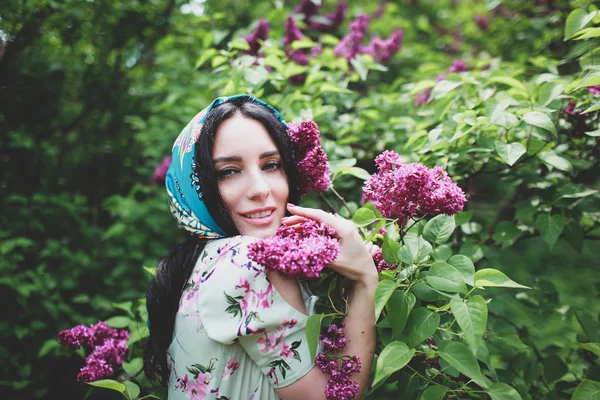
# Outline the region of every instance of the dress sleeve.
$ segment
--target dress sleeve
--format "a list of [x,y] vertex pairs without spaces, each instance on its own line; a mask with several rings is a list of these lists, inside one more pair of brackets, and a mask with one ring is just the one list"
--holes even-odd
[[220,240],[207,249],[205,260],[206,264],[203,274],[205,278],[198,289],[198,309],[205,331],[210,338],[224,344],[240,344],[263,372],[275,388],[285,387],[304,376],[315,365],[311,362],[305,335],[305,327],[308,316],[297,310],[284,300],[266,276],[264,267],[248,259],[247,254],[247,245],[258,239],[248,237],[238,236],[225,240]]

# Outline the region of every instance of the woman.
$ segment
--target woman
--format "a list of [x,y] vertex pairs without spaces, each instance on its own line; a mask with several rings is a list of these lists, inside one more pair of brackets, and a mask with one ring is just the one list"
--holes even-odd
[[[343,353],[358,356],[362,361],[362,370],[353,376],[362,391],[366,388],[375,348],[374,314],[374,293],[378,280],[377,272],[369,252],[352,223],[322,211],[287,204],[298,200],[298,182],[291,144],[285,123],[277,110],[252,96],[240,95],[215,100],[186,126],[174,144],[172,162],[166,178],[171,210],[180,225],[196,237],[161,262],[147,292],[147,305],[151,331],[145,356],[145,371],[149,377],[156,377],[168,388],[169,398],[218,399],[325,399],[324,391],[329,377],[311,362],[305,336],[305,325],[309,315],[314,313],[315,296],[311,296],[304,284],[277,271],[265,271],[264,267],[247,260],[247,245],[260,238],[271,237],[282,222],[292,226],[307,218],[326,223],[336,229],[340,245],[340,256],[331,266],[354,284],[349,301],[349,312],[344,321],[344,331],[349,343]],[[284,218],[288,210],[293,216]]]

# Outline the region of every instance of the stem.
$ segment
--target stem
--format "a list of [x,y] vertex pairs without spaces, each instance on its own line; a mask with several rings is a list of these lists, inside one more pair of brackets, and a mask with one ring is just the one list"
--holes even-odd
[[338,213],[339,209],[338,211],[333,204],[326,198],[322,192],[318,192],[321,198],[327,205],[330,210],[335,213]]
[[335,196],[341,201],[344,207],[348,212],[349,214],[349,218],[352,214],[352,212],[350,208],[344,198],[334,189],[333,184],[332,186],[331,184],[330,189]]

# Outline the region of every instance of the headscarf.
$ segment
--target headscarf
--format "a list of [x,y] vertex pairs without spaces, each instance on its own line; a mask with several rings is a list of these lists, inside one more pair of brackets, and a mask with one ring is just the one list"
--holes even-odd
[[196,159],[196,144],[203,131],[204,123],[208,115],[215,107],[234,100],[247,99],[268,108],[287,129],[287,125],[278,110],[258,98],[245,94],[226,97],[219,97],[212,101],[210,105],[198,113],[179,134],[172,148],[172,161],[165,177],[165,184],[169,198],[170,209],[177,222],[178,226],[201,238],[220,238],[226,236],[225,232],[219,227],[210,214],[203,200],[204,194],[200,185],[198,166]]

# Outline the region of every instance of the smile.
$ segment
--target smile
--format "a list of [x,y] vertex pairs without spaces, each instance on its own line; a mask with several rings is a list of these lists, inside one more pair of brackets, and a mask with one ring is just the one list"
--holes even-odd
[[251,219],[262,218],[270,216],[273,212],[273,210],[266,210],[268,211],[264,211],[250,214],[245,214],[244,216]]

